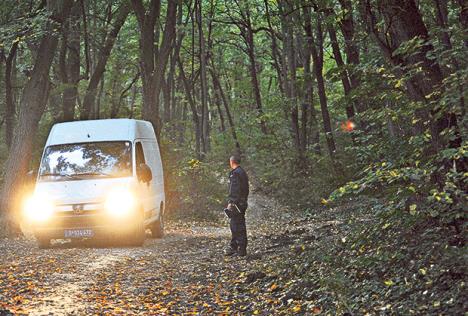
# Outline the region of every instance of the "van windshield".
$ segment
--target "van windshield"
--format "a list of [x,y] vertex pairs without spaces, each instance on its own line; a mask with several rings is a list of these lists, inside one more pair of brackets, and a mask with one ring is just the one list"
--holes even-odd
[[127,177],[132,175],[132,167],[131,142],[125,141],[114,141],[112,142],[97,142],[55,145],[47,147],[42,160],[39,172],[39,180],[46,181],[54,181],[75,180],[92,178],[115,177]]

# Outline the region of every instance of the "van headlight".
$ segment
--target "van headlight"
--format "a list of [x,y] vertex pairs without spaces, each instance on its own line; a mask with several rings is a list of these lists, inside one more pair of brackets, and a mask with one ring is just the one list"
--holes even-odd
[[116,189],[109,193],[105,202],[105,208],[108,214],[117,217],[123,217],[129,214],[134,210],[135,206],[135,198],[133,194],[129,191],[125,189]]
[[43,194],[36,193],[25,200],[23,208],[23,212],[26,218],[31,221],[38,222],[42,222],[46,221],[53,215],[54,211],[54,204],[47,195]]

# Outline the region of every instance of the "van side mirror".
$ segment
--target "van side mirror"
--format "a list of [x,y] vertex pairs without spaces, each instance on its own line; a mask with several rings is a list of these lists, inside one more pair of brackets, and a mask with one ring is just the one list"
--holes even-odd
[[150,168],[147,164],[143,163],[141,163],[138,167],[137,172],[137,176],[139,180],[145,183],[149,183],[152,179],[152,172]]

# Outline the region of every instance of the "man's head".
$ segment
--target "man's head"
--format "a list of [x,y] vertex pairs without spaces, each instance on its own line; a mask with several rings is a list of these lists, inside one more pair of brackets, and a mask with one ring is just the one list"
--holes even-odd
[[230,157],[230,165],[231,169],[233,169],[237,168],[240,164],[241,160],[240,156],[236,155],[234,155]]

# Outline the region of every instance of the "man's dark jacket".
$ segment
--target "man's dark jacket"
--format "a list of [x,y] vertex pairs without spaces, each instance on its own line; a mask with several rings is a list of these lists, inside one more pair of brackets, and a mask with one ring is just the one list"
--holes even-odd
[[245,171],[239,166],[230,172],[229,177],[229,190],[228,203],[236,204],[244,212],[247,208],[247,201],[249,193],[249,182],[248,177]]

